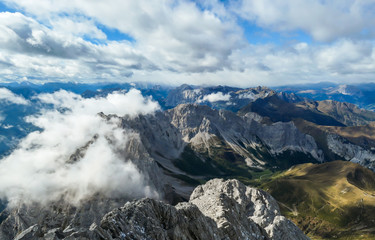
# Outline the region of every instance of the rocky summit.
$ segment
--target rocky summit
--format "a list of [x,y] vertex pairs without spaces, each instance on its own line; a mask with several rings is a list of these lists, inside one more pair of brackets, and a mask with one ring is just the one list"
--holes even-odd
[[[57,219],[58,211],[51,211],[43,214],[50,217],[43,218],[39,216],[34,219],[28,219],[29,226],[24,226],[25,230],[13,236],[16,240],[37,239],[172,239],[255,239],[278,239],[289,240],[308,239],[296,225],[281,215],[279,207],[275,199],[264,191],[246,186],[237,180],[213,179],[195,189],[191,195],[189,202],[183,202],[173,206],[158,200],[147,198],[128,202],[123,206],[112,210],[105,214],[101,219],[89,225],[85,223],[79,224],[80,220],[73,217],[67,217],[58,225],[52,226],[51,219]],[[13,229],[6,228],[11,222],[22,221],[22,208],[15,211],[2,223],[0,230],[0,239],[9,239],[9,234]]]

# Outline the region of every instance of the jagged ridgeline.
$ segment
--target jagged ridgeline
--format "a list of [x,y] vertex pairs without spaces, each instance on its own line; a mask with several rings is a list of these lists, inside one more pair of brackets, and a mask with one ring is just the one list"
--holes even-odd
[[[52,239],[73,238],[109,238],[140,239],[145,238],[176,239],[181,233],[189,239],[205,239],[218,238],[241,239],[240,234],[244,233],[250,239],[306,239],[303,235],[296,234],[301,238],[280,238],[277,231],[294,233],[294,227],[281,216],[255,220],[249,215],[231,215],[225,211],[240,211],[245,207],[241,201],[247,202],[244,210],[253,205],[258,210],[257,199],[265,194],[257,189],[249,190],[238,182],[221,182],[207,192],[214,194],[223,192],[230,195],[228,201],[220,202],[207,210],[209,202],[193,201],[191,194],[196,187],[214,178],[237,179],[248,185],[260,187],[269,191],[281,205],[281,211],[289,217],[310,236],[319,238],[372,237],[375,226],[372,211],[375,204],[372,200],[375,164],[374,112],[361,109],[352,104],[333,101],[315,101],[300,97],[293,93],[277,92],[265,87],[243,89],[223,86],[211,87],[199,87],[184,85],[178,88],[140,87],[144,96],[150,96],[162,106],[155,112],[139,114],[114,114],[103,112],[97,115],[93,126],[106,128],[96,132],[94,128],[87,138],[68,154],[62,165],[68,169],[77,167],[90,156],[101,156],[90,152],[97,145],[110,148],[109,156],[116,156],[115,166],[132,165],[131,170],[137,172],[144,189],[141,194],[154,193],[149,195],[174,205],[191,199],[189,204],[180,204],[174,207],[155,200],[142,200],[126,203],[136,197],[111,188],[111,193],[99,191],[88,199],[72,204],[64,200],[50,202],[46,205],[35,203],[27,205],[21,203],[3,211],[0,229],[4,240],[18,236],[18,240],[48,236]],[[102,85],[99,91],[92,89],[80,92],[85,99],[106,98],[115,90],[129,90],[131,86],[112,86],[106,90]],[[243,224],[244,219],[253,219],[251,230],[240,227],[232,229],[233,223]],[[217,218],[211,214],[223,208],[223,215]],[[60,114],[69,114],[70,109],[58,108]],[[262,225],[264,221],[274,221],[274,227]],[[138,222],[147,217],[152,217],[152,222]],[[126,182],[116,183],[118,187],[126,186]],[[354,196],[358,196],[353,204],[348,204]],[[203,191],[204,187],[198,187],[194,192]],[[241,199],[245,191],[248,200]],[[357,215],[358,210],[369,214]],[[226,218],[226,224],[221,222],[220,217]],[[231,192],[238,187],[245,190]],[[156,227],[161,231],[150,231]],[[257,194],[247,195],[249,191]],[[275,207],[277,215],[281,212]],[[278,206],[273,199],[272,205]],[[341,191],[332,193],[337,188]],[[167,217],[171,222],[165,223]],[[198,228],[199,233],[192,231]]]
[[[190,240],[197,239],[249,239],[253,240],[268,239],[303,240],[308,239],[299,228],[290,221],[280,214],[280,210],[276,201],[264,191],[248,187],[236,180],[228,180],[214,179],[196,188],[191,195],[189,202],[183,202],[173,206],[160,201],[147,198],[128,202],[121,207],[113,208],[115,202],[102,199],[95,199],[85,202],[82,206],[75,208],[68,205],[58,204],[50,208],[41,209],[36,206],[29,207],[18,212],[13,212],[1,226],[1,239],[12,239],[16,233],[16,239],[160,239],[186,239]],[[108,210],[111,206],[113,210],[104,215],[102,210]]]

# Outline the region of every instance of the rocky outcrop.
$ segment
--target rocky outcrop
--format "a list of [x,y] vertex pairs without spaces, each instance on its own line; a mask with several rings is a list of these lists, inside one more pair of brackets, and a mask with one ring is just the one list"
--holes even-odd
[[366,149],[360,146],[353,144],[344,138],[338,135],[334,134],[327,134],[327,141],[328,147],[332,152],[346,160],[352,162],[357,163],[374,171],[375,171],[375,150]]
[[97,239],[103,238],[106,239],[193,239],[223,239],[223,235],[218,230],[214,221],[201,213],[196,205],[189,203],[180,203],[175,207],[156,200],[148,199],[143,199],[127,203],[124,207],[116,209],[105,215],[99,226],[94,226],[91,230],[96,236]]
[[[246,186],[236,180],[230,180],[214,179],[196,188],[192,194],[189,202],[184,202],[173,206],[157,200],[146,198],[128,202],[122,207],[116,208],[104,215],[100,221],[86,222],[79,228],[68,222],[61,226],[53,225],[47,219],[36,221],[28,226],[14,237],[19,240],[34,239],[136,239],[184,239],[188,240],[199,239],[230,240],[235,239],[264,240],[268,239],[299,240],[309,239],[291,221],[280,215],[280,210],[275,200],[266,192]],[[10,239],[11,235],[5,236],[3,227],[1,239]]]
[[308,239],[292,222],[281,216],[279,208],[275,200],[268,194],[260,190],[248,187],[236,180],[230,180],[214,179],[201,186],[197,187],[192,194],[189,203],[180,203],[175,207],[150,199],[144,199],[128,203],[123,207],[110,212],[104,217],[99,226],[93,227],[91,231],[105,239],[114,239],[118,238],[127,239],[247,239],[282,239],[289,240]]
[[189,202],[195,204],[202,212],[207,217],[214,219],[219,229],[224,235],[230,239],[292,239],[296,240],[301,239],[308,239],[292,222],[281,215],[279,207],[275,199],[267,193],[259,189],[248,187],[236,180],[229,180],[225,181],[221,179],[213,179],[205,184],[197,187],[192,194]]
[[74,232],[78,232],[89,228],[93,222],[99,222],[104,215],[115,208],[121,207],[132,198],[110,199],[96,196],[91,199],[84,202],[77,206],[62,201],[43,205],[36,203],[10,207],[1,213],[1,217],[6,219],[0,224],[0,240],[6,240],[15,238],[18,239],[33,239],[44,238],[48,239],[47,236],[57,236],[49,239],[58,239],[69,235]]
[[146,198],[128,202],[122,207],[114,209],[108,213],[99,221],[93,221],[90,226],[87,222],[79,228],[74,228],[71,223],[63,226],[53,226],[47,225],[47,219],[33,223],[14,237],[19,240],[43,238],[48,239],[218,239],[248,239],[252,240],[263,239],[287,239],[299,240],[308,239],[292,222],[281,216],[279,208],[275,200],[266,192],[253,188],[247,187],[236,180],[230,180],[214,179],[196,188],[192,194],[189,202],[180,203],[174,206],[155,200]]

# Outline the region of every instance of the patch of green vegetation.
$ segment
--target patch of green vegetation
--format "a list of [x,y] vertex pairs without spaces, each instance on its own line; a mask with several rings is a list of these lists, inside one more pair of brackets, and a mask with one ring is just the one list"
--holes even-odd
[[209,153],[202,154],[208,159],[210,159],[221,172],[221,176],[225,177],[234,176],[239,176],[244,177],[250,179],[252,178],[249,168],[242,157],[235,153],[228,147],[212,147]]
[[194,175],[209,175],[216,176],[220,175],[220,173],[218,169],[214,167],[210,159],[203,159],[199,156],[192,150],[190,146],[186,146],[179,159],[174,160],[173,162],[175,166],[189,174]]
[[180,174],[176,174],[172,172],[163,166],[159,163],[157,163],[158,166],[163,169],[165,174],[181,180],[188,184],[192,186],[196,186],[205,183],[205,181],[204,180],[200,180],[194,179],[186,175]]
[[207,181],[203,180],[200,180],[194,179],[188,176],[181,174],[170,174],[171,176],[181,180],[189,184],[189,185],[196,186],[201,185],[199,184],[203,184]]
[[274,175],[275,173],[273,172],[269,169],[262,170],[260,169],[253,169],[251,172],[251,173],[253,177],[253,179],[261,179],[259,180],[265,179]]
[[244,182],[248,182],[252,179],[252,175],[250,169],[246,164],[243,158],[237,154],[233,152],[233,150],[222,142],[220,143],[223,145],[212,147],[208,151],[196,153],[188,144],[185,148],[179,159],[173,161],[174,165],[180,169],[188,174],[195,176],[205,176],[207,180],[215,177],[228,178],[235,178],[239,179]]
[[367,169],[360,168],[356,168],[353,172],[348,173],[347,178],[348,182],[349,182],[354,185],[361,189],[366,190],[368,190],[375,189],[375,179],[372,177],[373,173],[371,170]]

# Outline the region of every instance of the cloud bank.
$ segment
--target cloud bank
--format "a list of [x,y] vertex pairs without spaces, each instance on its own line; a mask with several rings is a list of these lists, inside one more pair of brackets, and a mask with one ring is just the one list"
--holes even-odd
[[252,0],[239,0],[231,8],[242,17],[249,21],[255,21],[257,25],[263,27],[278,31],[286,32],[296,30],[302,30],[309,34],[315,39],[319,41],[332,41],[341,38],[373,38],[375,33],[373,27],[375,20],[374,10],[375,6],[373,1],[363,0],[365,1],[341,0],[320,1],[300,0],[266,0],[262,1]]
[[9,103],[17,104],[22,105],[26,105],[30,102],[21,96],[15,94],[9,90],[5,88],[0,88],[0,101],[5,101]]
[[326,1],[296,0],[242,0],[230,1],[208,0],[150,0],[128,1],[110,0],[103,2],[80,0],[62,2],[55,0],[32,1],[22,0],[3,0],[4,4],[14,12],[0,12],[0,79],[10,81],[28,79],[35,81],[140,81],[178,85],[183,83],[196,84],[221,84],[245,87],[257,85],[274,85],[328,81],[333,81],[338,83],[363,82],[372,82],[375,76],[375,32],[373,27],[375,23],[375,1],[336,0]]
[[231,94],[223,94],[222,92],[218,92],[216,93],[212,93],[208,95],[205,95],[203,98],[203,99],[197,101],[202,102],[208,101],[209,102],[226,101],[229,101],[231,96],[229,95]]
[[113,118],[107,121],[96,113],[124,115],[128,114],[132,116],[151,113],[159,109],[159,105],[150,99],[145,99],[138,90],[134,89],[125,94],[121,93],[110,94],[106,97],[85,99],[78,95],[63,90],[52,94],[42,94],[38,96],[39,100],[48,104],[52,104],[55,108],[48,110],[43,110],[40,114],[29,117],[27,121],[45,130],[31,133],[21,141],[17,149],[9,156],[0,161],[0,197],[9,201],[10,206],[20,203],[47,203],[51,201],[65,200],[73,204],[78,204],[84,199],[91,197],[96,194],[101,194],[108,197],[158,197],[157,193],[147,184],[146,177],[130,159],[126,159],[120,153],[119,149],[123,149],[128,141],[138,137],[135,133],[119,127],[119,123]]

